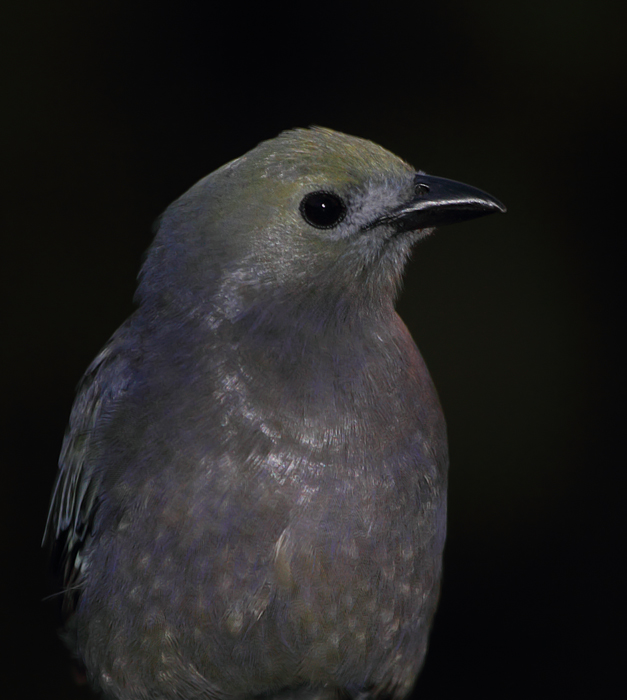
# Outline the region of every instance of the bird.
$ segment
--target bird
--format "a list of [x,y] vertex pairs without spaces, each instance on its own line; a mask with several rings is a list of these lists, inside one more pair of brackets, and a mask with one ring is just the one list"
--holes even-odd
[[97,692],[114,700],[246,700],[259,697],[292,700],[403,698],[411,691],[422,666],[439,593],[445,536],[448,457],[446,426],[438,396],[419,350],[395,309],[405,264],[416,242],[440,226],[506,210],[498,200],[475,187],[423,173],[372,141],[320,127],[287,130],[204,177],[165,210],[155,226],[155,235],[139,273],[134,310],[88,368],[79,385],[62,448],[45,532],[61,582],[65,640]]

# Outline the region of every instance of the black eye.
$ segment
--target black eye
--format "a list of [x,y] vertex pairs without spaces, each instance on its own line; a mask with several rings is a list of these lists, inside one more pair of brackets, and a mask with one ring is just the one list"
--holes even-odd
[[317,228],[324,229],[333,227],[340,223],[344,218],[346,214],[346,207],[342,199],[332,192],[318,191],[306,195],[301,202],[300,207],[301,214],[307,223]]

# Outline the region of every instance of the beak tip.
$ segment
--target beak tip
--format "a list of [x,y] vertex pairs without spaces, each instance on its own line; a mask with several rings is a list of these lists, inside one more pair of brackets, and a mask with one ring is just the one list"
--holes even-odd
[[501,214],[507,213],[507,207],[497,200],[496,199],[485,213],[503,213]]
[[507,207],[501,202],[495,198],[492,198],[492,202],[494,206],[495,213],[506,213],[507,211]]

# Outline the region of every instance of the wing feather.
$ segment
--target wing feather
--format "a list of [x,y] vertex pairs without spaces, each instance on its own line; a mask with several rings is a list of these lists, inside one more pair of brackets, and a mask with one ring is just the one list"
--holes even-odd
[[65,589],[75,589],[80,583],[83,560],[81,554],[85,543],[90,536],[98,506],[103,476],[96,468],[98,450],[96,444],[100,432],[115,409],[115,404],[122,400],[133,380],[138,352],[127,342],[130,334],[128,321],[114,335],[88,368],[80,382],[61,450],[57,477],[54,487],[43,542],[52,546],[56,564],[62,576]]

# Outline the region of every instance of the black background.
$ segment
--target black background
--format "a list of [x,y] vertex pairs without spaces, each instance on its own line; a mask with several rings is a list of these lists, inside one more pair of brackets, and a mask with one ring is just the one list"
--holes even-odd
[[451,453],[450,516],[443,591],[427,662],[414,696],[423,700],[479,694],[483,698],[603,697],[625,665],[623,509],[625,482],[623,405],[624,369],[618,343],[625,322],[619,283],[624,275],[624,182],[625,4],[570,0],[355,4],[279,6],[180,2],[168,4],[109,2],[13,2],[2,21],[2,205],[0,210],[2,282],[2,595],[4,650],[3,697],[86,698],[72,683],[66,654],[56,637],[55,602],[45,602],[47,559],[39,547],[60,444],[76,384],[90,360],[131,310],[135,278],[156,215],[200,177],[285,128],[318,124],[375,140],[429,173],[469,182],[504,200],[509,212],[437,232],[416,249],[399,307],[433,374],[448,420]]

